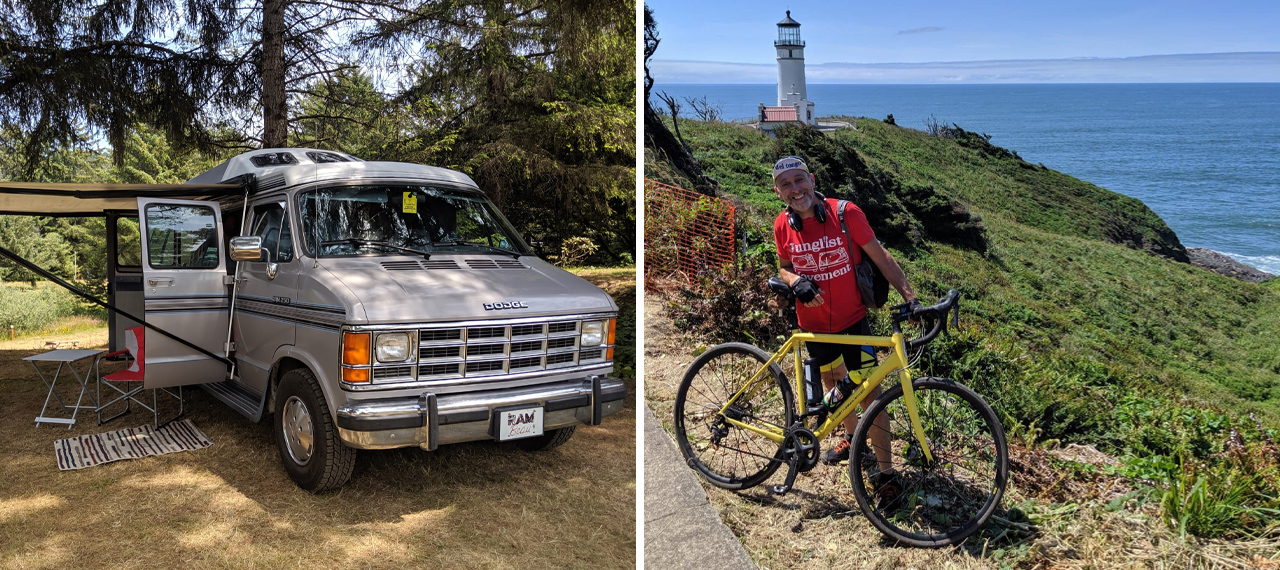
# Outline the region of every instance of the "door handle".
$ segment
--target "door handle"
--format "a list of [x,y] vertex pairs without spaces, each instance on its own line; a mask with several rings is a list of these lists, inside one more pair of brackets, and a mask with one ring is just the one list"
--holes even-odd
[[173,286],[174,282],[174,278],[150,278],[148,281],[151,286],[162,286],[164,287]]

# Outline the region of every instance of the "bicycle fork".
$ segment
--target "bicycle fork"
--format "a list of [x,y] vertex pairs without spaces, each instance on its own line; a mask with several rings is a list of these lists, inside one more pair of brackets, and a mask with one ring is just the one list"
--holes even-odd
[[909,366],[905,365],[908,361],[905,351],[905,341],[902,333],[898,332],[893,335],[895,353],[904,365],[901,371],[901,385],[904,392],[904,400],[914,435],[927,462],[932,463],[934,459],[918,413],[913,387],[913,380]]

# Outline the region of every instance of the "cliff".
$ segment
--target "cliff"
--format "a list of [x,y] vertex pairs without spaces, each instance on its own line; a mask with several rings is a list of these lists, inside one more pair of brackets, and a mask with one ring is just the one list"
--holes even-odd
[[[931,346],[921,362],[927,374],[955,378],[974,388],[996,407],[1013,439],[1032,449],[1052,449],[1070,444],[1093,446],[1121,462],[1107,472],[1154,483],[1155,497],[1168,510],[1179,504],[1168,495],[1201,479],[1229,505],[1256,504],[1280,506],[1280,343],[1280,288],[1275,280],[1255,284],[1196,267],[1173,231],[1142,202],[1021,159],[1016,152],[991,145],[987,137],[952,126],[928,133],[864,118],[839,117],[857,127],[825,134],[804,127],[782,131],[775,140],[742,125],[688,121],[680,126],[706,174],[719,180],[724,193],[741,203],[740,233],[747,253],[727,280],[746,288],[775,269],[770,223],[782,207],[771,189],[770,166],[777,157],[795,154],[807,159],[824,193],[849,198],[863,207],[873,228],[899,259],[919,296],[928,302],[954,287],[962,292],[961,329]],[[727,307],[717,299],[758,297],[705,290],[684,292],[669,304],[687,330],[711,330],[697,326],[709,307],[748,319],[762,313],[749,307]],[[1202,536],[1238,536],[1280,523],[1279,509],[1268,515],[1241,517],[1186,530]],[[681,185],[670,167],[646,154],[646,176]],[[1231,459],[1234,449],[1255,450],[1263,460],[1247,464]],[[1225,494],[1246,477],[1259,477],[1234,499]],[[701,304],[688,301],[700,295],[718,296]],[[1079,468],[1063,476],[1088,479]],[[1179,466],[1201,464],[1191,473]]]

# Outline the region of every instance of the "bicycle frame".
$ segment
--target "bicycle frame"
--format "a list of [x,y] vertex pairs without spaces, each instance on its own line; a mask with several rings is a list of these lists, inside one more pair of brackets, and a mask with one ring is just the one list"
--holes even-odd
[[719,411],[725,422],[738,428],[758,434],[781,445],[786,438],[786,426],[757,427],[731,418],[725,413],[741,396],[753,397],[761,390],[767,390],[774,379],[768,372],[771,366],[779,363],[789,354],[794,354],[793,386],[801,416],[808,413],[804,390],[803,360],[801,350],[805,342],[816,342],[846,345],[864,345],[892,349],[887,358],[870,371],[856,388],[828,417],[814,433],[819,440],[824,439],[889,375],[900,370],[904,399],[913,431],[927,461],[934,460],[918,414],[912,386],[912,379],[905,348],[905,336],[899,332],[890,337],[828,334],[794,331],[781,348],[773,353],[769,361],[753,374],[738,392],[726,402]]

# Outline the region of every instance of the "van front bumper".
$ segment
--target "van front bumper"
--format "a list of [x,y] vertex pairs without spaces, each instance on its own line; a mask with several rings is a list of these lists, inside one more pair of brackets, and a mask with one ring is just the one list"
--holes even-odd
[[492,421],[495,409],[525,406],[540,406],[544,409],[543,430],[547,431],[579,424],[599,425],[603,417],[620,412],[627,389],[621,380],[604,376],[591,376],[583,380],[574,380],[519,388],[454,394],[425,393],[416,398],[352,402],[337,408],[336,419],[340,437],[350,447],[361,449],[385,449],[415,446],[431,451],[441,444],[494,439]]

